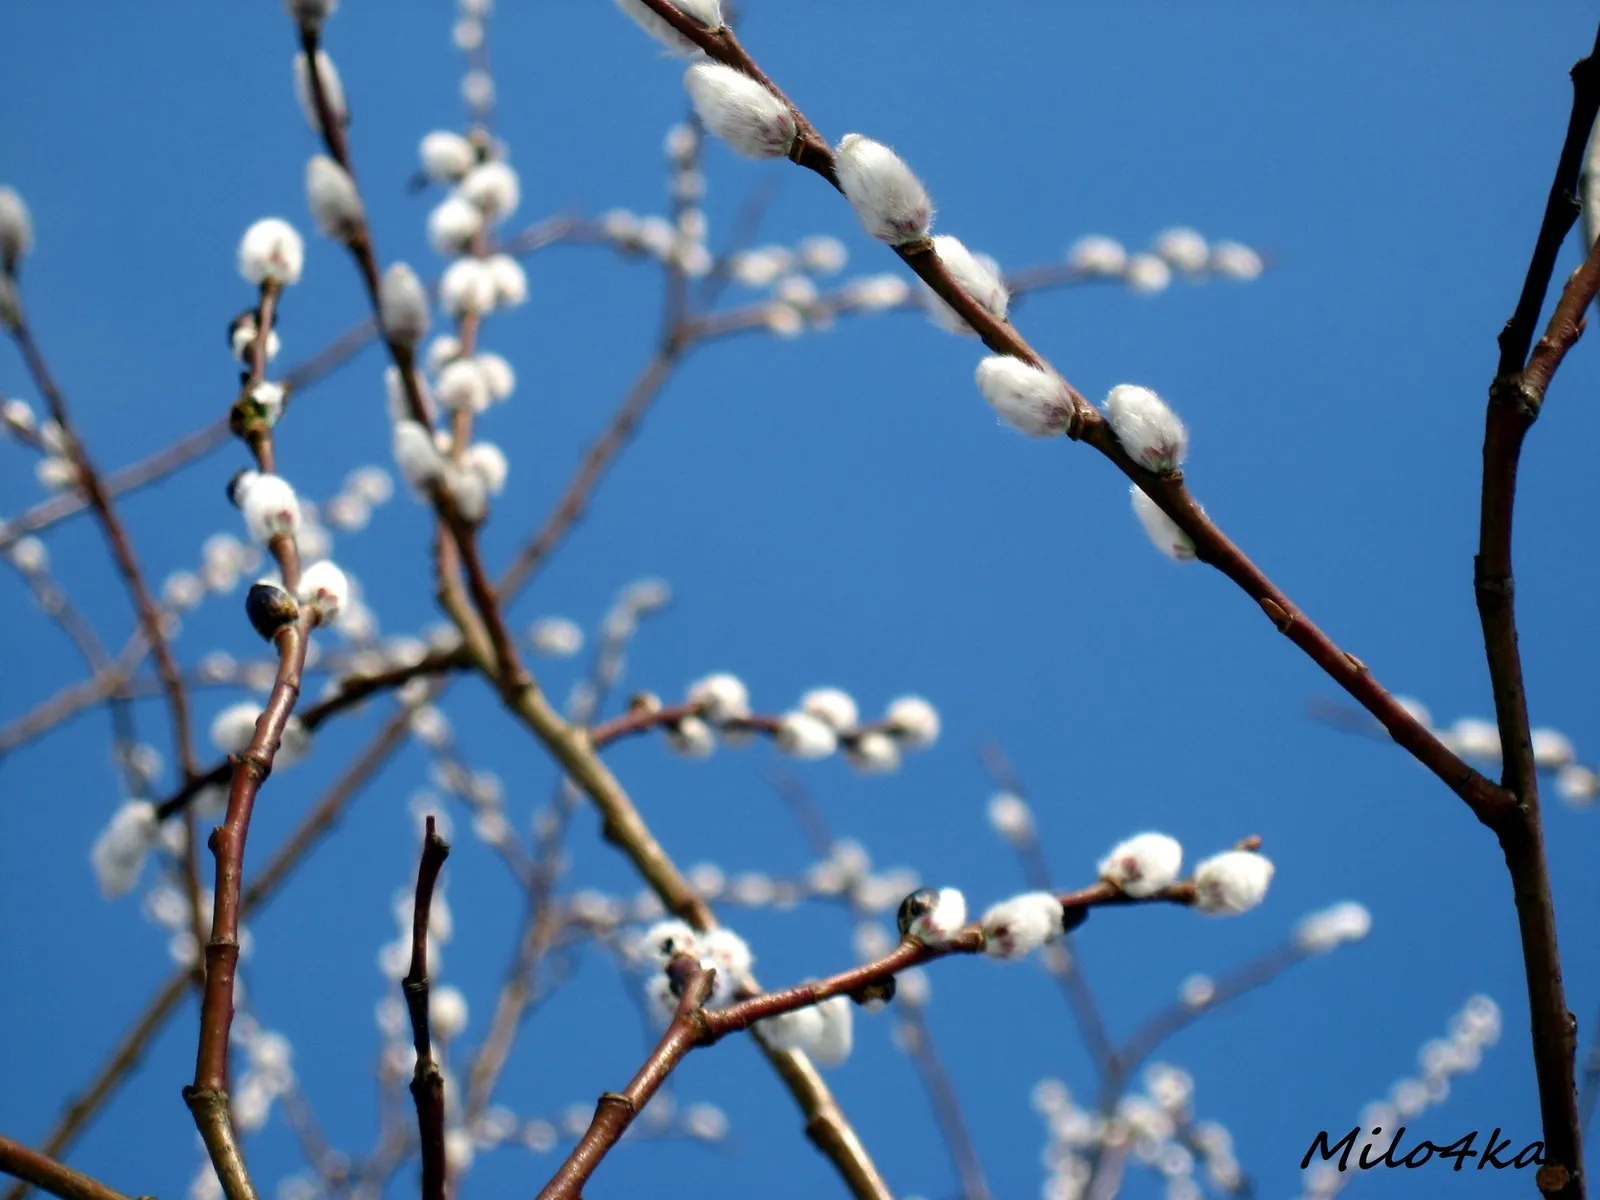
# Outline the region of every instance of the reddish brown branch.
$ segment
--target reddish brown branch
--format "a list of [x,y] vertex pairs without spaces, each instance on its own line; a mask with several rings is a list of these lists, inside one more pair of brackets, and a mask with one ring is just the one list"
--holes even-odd
[[426,817],[426,829],[414,897],[410,970],[402,982],[417,1058],[410,1087],[417,1113],[422,1164],[422,1200],[444,1200],[447,1178],[444,1135],[445,1109],[443,1074],[432,1053],[429,1013],[430,981],[428,970],[428,941],[432,899],[437,880],[450,851],[450,845],[436,833],[434,816]]
[[706,1039],[703,1004],[710,994],[714,972],[682,958],[673,964],[687,963],[675,1019],[645,1062],[622,1093],[603,1093],[590,1126],[556,1174],[538,1194],[538,1200],[571,1200],[580,1196],[584,1185],[640,1112],[687,1053]]
[[129,1200],[125,1196],[96,1180],[0,1134],[0,1170],[65,1200]]
[[1584,314],[1600,289],[1600,244],[1591,249],[1584,264],[1569,278],[1540,341],[1528,351],[1560,248],[1578,213],[1577,184],[1584,152],[1600,106],[1600,38],[1598,34],[1593,51],[1571,69],[1574,97],[1568,128],[1532,257],[1515,312],[1500,335],[1500,362],[1489,393],[1485,426],[1479,545],[1474,564],[1474,584],[1495,705],[1503,762],[1502,784],[1516,802],[1493,823],[1511,876],[1529,996],[1534,1065],[1538,1083],[1545,1155],[1536,1183],[1547,1198],[1581,1200],[1586,1191],[1582,1169],[1582,1131],[1575,1086],[1576,1024],[1565,998],[1539,802],[1538,782],[1516,626],[1512,548],[1516,483],[1522,445],[1541,408],[1552,376],[1582,331]]

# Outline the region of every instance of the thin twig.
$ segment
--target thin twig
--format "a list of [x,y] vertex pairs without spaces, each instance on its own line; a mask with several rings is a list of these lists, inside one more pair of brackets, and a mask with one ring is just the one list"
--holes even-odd
[[426,817],[426,829],[414,897],[410,970],[401,982],[410,1019],[417,1058],[410,1088],[416,1106],[422,1162],[422,1200],[444,1200],[447,1182],[444,1135],[445,1109],[443,1074],[432,1052],[429,1016],[428,938],[432,899],[437,879],[450,851],[449,843],[437,834],[433,815]]
[[41,1188],[63,1200],[129,1200],[124,1195],[96,1180],[0,1134],[0,1170]]

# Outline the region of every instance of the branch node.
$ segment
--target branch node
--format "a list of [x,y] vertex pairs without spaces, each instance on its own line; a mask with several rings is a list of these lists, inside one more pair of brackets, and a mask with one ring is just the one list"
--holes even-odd
[[1296,620],[1296,616],[1285,609],[1269,597],[1262,597],[1258,602],[1262,609],[1280,633],[1287,633]]

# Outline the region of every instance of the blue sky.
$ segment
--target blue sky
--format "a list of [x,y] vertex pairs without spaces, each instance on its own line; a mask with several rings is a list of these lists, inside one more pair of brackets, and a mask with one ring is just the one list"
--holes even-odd
[[[709,669],[736,670],[769,712],[819,682],[850,688],[869,711],[910,690],[940,705],[944,739],[890,778],[858,779],[836,760],[799,769],[836,830],[983,905],[1022,886],[1013,858],[986,827],[979,743],[998,738],[1028,783],[1050,860],[1063,883],[1087,882],[1103,850],[1126,833],[1162,828],[1199,855],[1258,832],[1279,869],[1266,906],[1233,922],[1141,910],[1097,915],[1077,944],[1113,1031],[1127,1033],[1195,971],[1221,972],[1278,940],[1303,912],[1351,897],[1372,909],[1373,935],[1184,1032],[1162,1053],[1195,1074],[1199,1115],[1224,1122],[1263,1195],[1289,1195],[1312,1134],[1350,1125],[1474,991],[1503,1005],[1508,1033],[1419,1130],[1436,1142],[1501,1125],[1521,1144],[1538,1129],[1515,922],[1497,847],[1446,790],[1393,747],[1336,733],[1305,718],[1305,701],[1334,691],[1221,576],[1153,553],[1128,513],[1125,484],[1092,452],[999,429],[971,386],[975,344],[893,314],[786,341],[753,336],[706,347],[682,366],[577,533],[513,614],[595,620],[630,579],[664,576],[676,599],[640,636],[626,682],[671,696]],[[1152,298],[1099,287],[1029,298],[1018,327],[1090,397],[1127,381],[1159,389],[1191,424],[1190,486],[1222,526],[1340,643],[1445,720],[1490,710],[1471,584],[1483,402],[1499,330],[1519,289],[1569,109],[1568,68],[1594,38],[1588,6],[1240,4],[1209,12],[1168,4],[749,3],[743,32],[752,53],[829,137],[856,129],[894,144],[928,181],[946,230],[1013,267],[1057,258],[1080,234],[1107,233],[1138,249],[1174,223],[1259,247],[1274,267],[1253,285],[1179,284]],[[365,310],[356,277],[340,248],[310,236],[301,172],[313,144],[290,91],[291,29],[279,6],[11,6],[0,100],[2,174],[33,206],[39,240],[24,274],[30,314],[98,461],[119,466],[224,413],[233,391],[222,331],[249,295],[233,269],[237,237],[258,216],[284,214],[308,232],[307,270],[282,314],[286,363],[312,351]],[[162,932],[94,890],[87,849],[120,799],[101,714],[90,714],[1,764],[0,910],[8,980],[0,998],[0,1132],[36,1140],[168,968]],[[293,1038],[300,1079],[335,1143],[359,1153],[372,1138],[377,953],[415,852],[406,799],[427,781],[427,757],[413,746],[367,791],[289,890],[255,921],[250,982],[261,1021]],[[520,221],[559,211],[663,211],[661,135],[683,110],[678,68],[603,1],[503,6],[491,24],[503,135],[524,181]],[[498,563],[541,518],[651,346],[660,302],[657,272],[596,247],[560,247],[532,260],[529,304],[491,322],[485,341],[517,366],[520,390],[484,427],[513,460],[484,540]],[[1593,448],[1600,436],[1594,348],[1581,343],[1562,368],[1524,459],[1517,558],[1521,637],[1535,722],[1560,726],[1594,759]],[[929,1017],[999,1196],[1036,1194],[1043,1133],[1027,1091],[1044,1074],[1092,1094],[1091,1068],[1058,995],[1040,970],[961,961],[936,966]],[[430,200],[404,191],[421,133],[463,121],[448,6],[350,2],[326,31],[352,100],[354,150],[382,255],[437,268],[422,231]],[[749,1046],[731,1041],[688,1062],[675,1093],[731,1112],[732,1146],[629,1146],[606,1165],[590,1193],[823,1195],[831,1184],[782,1091]],[[764,745],[690,764],[642,741],[612,755],[643,813],[678,860],[795,874],[808,858],[766,782],[775,758]],[[610,965],[596,953],[526,1028],[501,1093],[518,1113],[546,1115],[626,1082],[642,1052],[636,1019]],[[193,1061],[193,1008],[168,1028],[72,1157],[128,1193],[179,1194],[198,1161],[179,1091]],[[829,1077],[897,1191],[942,1198],[955,1187],[915,1078],[880,1017],[859,1022],[857,1054]],[[278,436],[283,469],[307,496],[329,496],[352,467],[388,458],[379,357],[372,350],[295,405]],[[707,208],[718,245],[751,187],[777,185],[762,240],[832,232],[851,248],[850,275],[900,270],[821,181],[781,164],[751,165],[711,146]],[[484,1031],[520,909],[507,874],[462,828],[448,878],[457,929],[446,970],[473,1002],[468,1044]],[[237,525],[222,488],[244,456],[233,446],[122,506],[153,577],[192,563],[205,536]],[[432,621],[423,510],[399,497],[337,555],[364,584],[387,633]],[[1600,967],[1584,942],[1600,898],[1595,819],[1550,801],[1549,836],[1570,1002],[1586,1030],[1600,996]],[[464,684],[451,707],[468,761],[500,773],[519,828],[549,793],[552,771],[479,685]],[[9,571],[0,587],[8,638],[0,710],[9,719],[83,671]],[[741,918],[769,986],[849,962],[848,924],[832,909]],[[374,706],[319,739],[313,760],[269,783],[250,844],[258,863],[381,718]],[[116,646],[132,623],[92,525],[78,519],[48,539],[62,582]],[[257,652],[234,598],[212,601],[185,624],[180,654]],[[478,1159],[469,1192],[525,1195],[557,1161],[509,1148]],[[573,884],[632,894],[634,882],[583,812],[573,842]],[[38,500],[29,451],[0,447],[0,513]],[[300,1165],[280,1118],[249,1147],[265,1187]],[[1440,1195],[1506,1195],[1507,1181],[1423,1173]],[[0,352],[0,392],[37,400],[11,351]],[[1415,1195],[1416,1175],[1360,1178],[1361,1195]],[[142,727],[165,750],[164,711],[148,701]],[[199,723],[236,696],[211,690],[195,701]],[[558,662],[545,672],[559,693],[580,668]],[[1158,1195],[1152,1176],[1135,1174],[1128,1195]]]

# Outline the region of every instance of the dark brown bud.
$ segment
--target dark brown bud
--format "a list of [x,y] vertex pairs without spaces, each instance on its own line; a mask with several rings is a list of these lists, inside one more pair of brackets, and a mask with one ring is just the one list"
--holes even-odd
[[262,638],[271,641],[278,631],[299,618],[299,607],[294,597],[282,588],[270,583],[256,583],[249,590],[246,600],[246,613],[253,627]]

